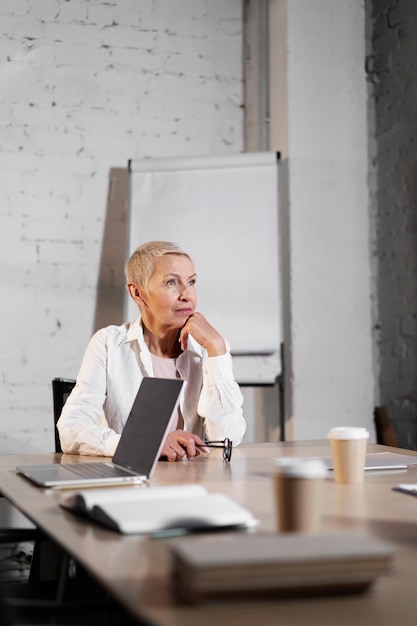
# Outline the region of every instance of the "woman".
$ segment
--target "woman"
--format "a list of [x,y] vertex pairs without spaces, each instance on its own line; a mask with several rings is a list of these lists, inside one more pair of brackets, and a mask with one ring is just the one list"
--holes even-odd
[[140,382],[144,376],[171,378],[179,377],[186,381],[180,404],[178,422],[165,439],[161,457],[173,461],[190,458],[209,450],[203,446],[203,439],[222,439],[228,436],[236,446],[243,438],[246,428],[242,413],[242,396],[233,375],[230,351],[224,339],[196,309],[196,275],[191,258],[174,243],[156,241],[147,243],[137,248],[125,265],[127,291],[139,308],[140,316],[135,322],[101,329],[91,339],[83,359],[75,387],[65,405],[58,423],[61,445],[64,452],[97,455],[113,456]]

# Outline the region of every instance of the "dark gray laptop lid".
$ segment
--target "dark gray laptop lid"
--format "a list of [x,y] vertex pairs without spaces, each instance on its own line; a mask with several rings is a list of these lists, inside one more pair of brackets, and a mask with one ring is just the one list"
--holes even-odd
[[145,377],[142,381],[139,391],[133,404],[121,438],[112,461],[117,465],[149,478],[159,458],[163,445],[166,433],[169,427],[176,419],[180,392],[184,382],[179,379],[164,379]]

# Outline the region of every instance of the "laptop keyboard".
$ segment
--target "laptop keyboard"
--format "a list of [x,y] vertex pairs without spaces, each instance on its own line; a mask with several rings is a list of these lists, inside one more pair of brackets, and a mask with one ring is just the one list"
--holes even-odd
[[65,464],[64,467],[79,476],[85,478],[108,478],[124,476],[132,476],[132,473],[116,467],[110,464],[102,462],[89,462],[87,463],[77,463]]

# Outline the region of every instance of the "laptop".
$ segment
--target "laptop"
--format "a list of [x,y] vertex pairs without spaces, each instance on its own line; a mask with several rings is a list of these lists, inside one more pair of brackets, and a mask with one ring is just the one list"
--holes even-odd
[[141,383],[114,455],[111,461],[82,462],[42,465],[18,465],[17,471],[36,484],[45,487],[77,487],[133,484],[146,482],[151,476],[158,461],[165,437],[171,426],[178,416],[177,410],[183,381],[179,379],[166,379],[145,377]]

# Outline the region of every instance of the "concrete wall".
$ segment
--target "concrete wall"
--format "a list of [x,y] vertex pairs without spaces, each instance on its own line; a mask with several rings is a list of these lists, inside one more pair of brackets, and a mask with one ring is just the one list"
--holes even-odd
[[292,420],[292,436],[297,439],[321,438],[326,436],[330,426],[347,424],[367,426],[374,438],[372,415],[375,397],[372,332],[368,166],[367,89],[364,65],[365,53],[365,12],[363,3],[327,0],[271,0],[271,9],[271,148],[283,151],[281,174],[283,221],[284,280],[287,362],[287,415]]
[[55,376],[75,377],[87,342],[95,328],[106,323],[122,321],[124,222],[126,206],[126,166],[129,158],[237,153],[243,150],[242,3],[238,0],[211,3],[204,0],[90,0],[2,0],[0,7],[0,73],[1,79],[0,114],[0,272],[2,293],[0,375],[0,452],[52,451],[52,412],[51,379]]
[[400,445],[417,450],[417,282],[417,177],[417,84],[416,80],[417,64],[417,4],[411,1],[393,3],[386,0],[374,0],[369,6],[369,41],[366,65],[371,93],[371,144],[370,161],[372,165],[371,190],[371,203],[374,228],[373,254],[376,277],[375,303],[376,319],[375,329],[376,349],[379,356],[378,381],[378,402],[388,407]]

